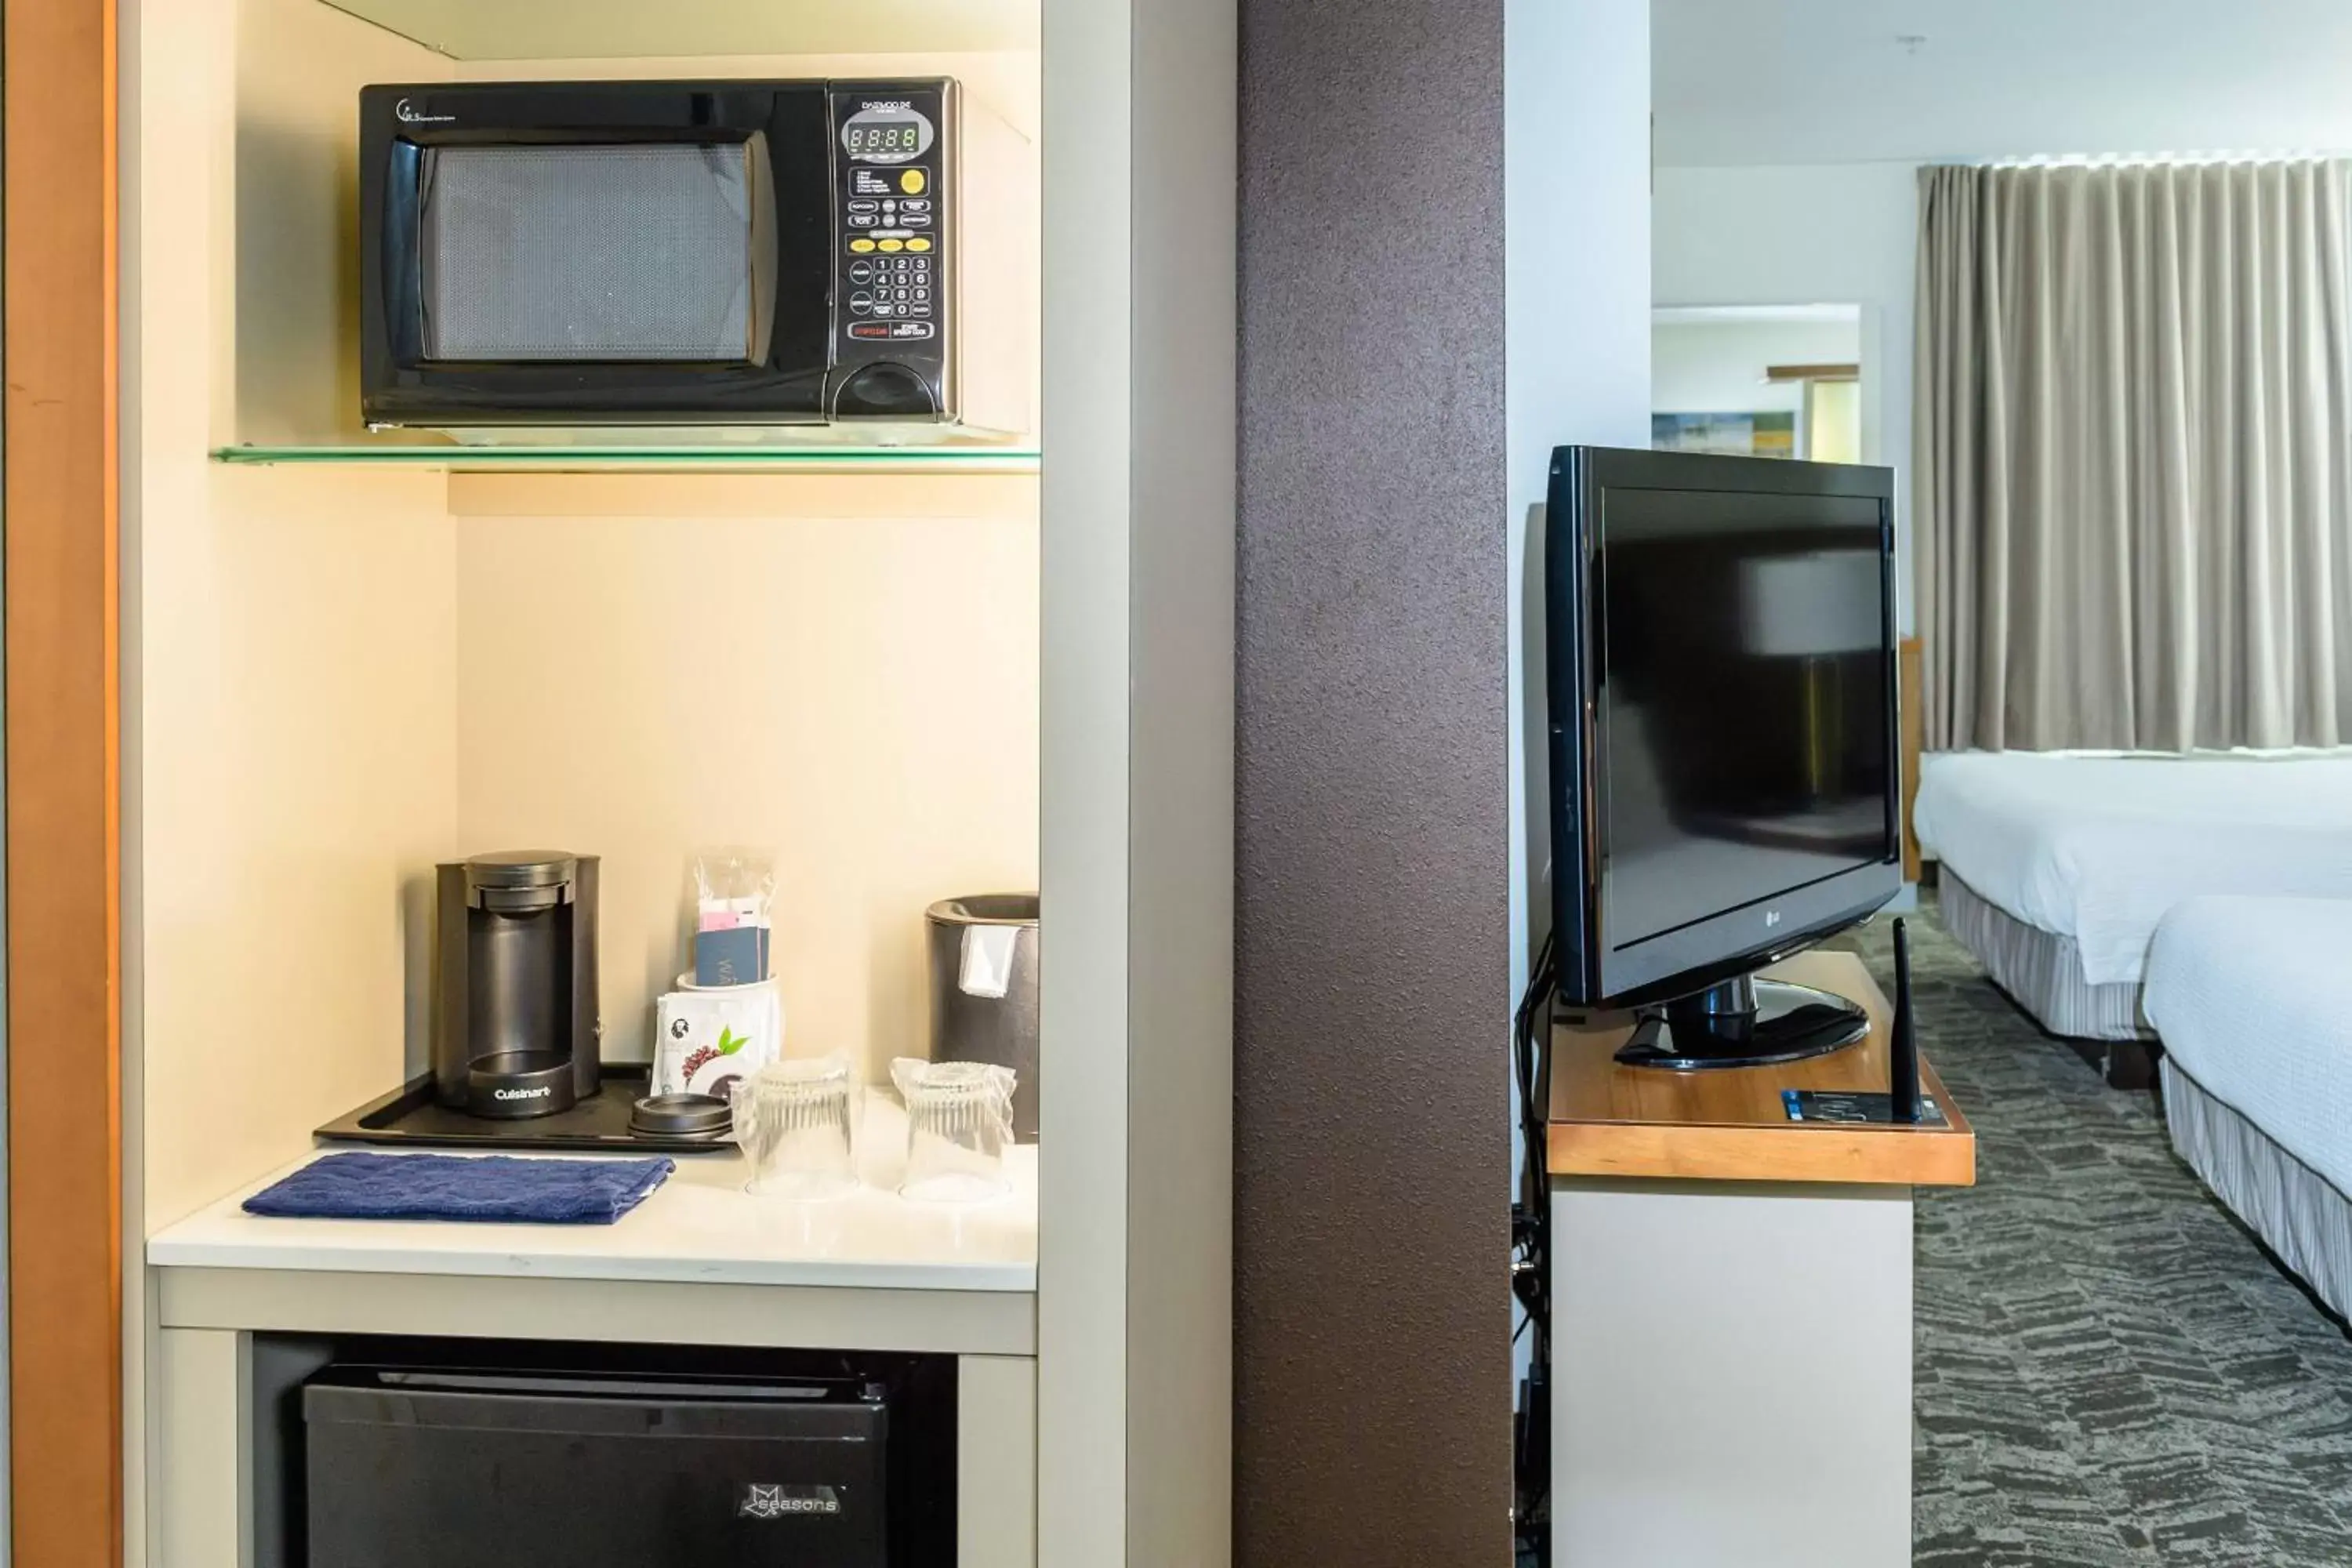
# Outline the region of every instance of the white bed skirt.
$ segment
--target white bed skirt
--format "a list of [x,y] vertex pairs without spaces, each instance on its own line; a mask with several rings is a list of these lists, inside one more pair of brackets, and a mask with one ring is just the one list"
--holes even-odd
[[2209,1094],[2168,1055],[2161,1065],[2165,1113],[2174,1148],[2214,1194],[2338,1316],[2352,1316],[2352,1200],[2225,1103]]
[[1939,909],[1944,927],[1974,954],[1998,985],[2055,1036],[2098,1040],[2150,1040],[2156,1037],[2142,1022],[2139,984],[2128,983],[2093,984],[2085,979],[2080,954],[2074,939],[2029,925],[1979,896],[1946,866],[1939,872]]

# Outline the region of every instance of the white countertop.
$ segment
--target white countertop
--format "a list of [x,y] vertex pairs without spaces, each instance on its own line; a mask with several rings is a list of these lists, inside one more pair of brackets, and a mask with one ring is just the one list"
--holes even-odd
[[[986,1205],[959,1206],[910,1202],[894,1191],[903,1153],[904,1113],[883,1095],[871,1095],[859,1150],[865,1185],[838,1198],[810,1204],[748,1194],[746,1163],[734,1152],[677,1155],[677,1171],[638,1207],[611,1226],[268,1218],[243,1213],[243,1199],[322,1155],[352,1146],[321,1147],[172,1226],[148,1240],[147,1261],[154,1266],[1028,1293],[1035,1289],[1037,1247],[1036,1147],[1031,1144],[1008,1152],[1012,1192]],[[537,1157],[609,1158],[569,1153]]]

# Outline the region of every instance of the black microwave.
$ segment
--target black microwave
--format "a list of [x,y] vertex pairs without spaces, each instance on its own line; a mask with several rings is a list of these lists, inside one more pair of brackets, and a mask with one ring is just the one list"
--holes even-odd
[[367,86],[361,93],[362,414],[369,426],[699,426],[957,419],[958,89],[952,79],[454,83]]

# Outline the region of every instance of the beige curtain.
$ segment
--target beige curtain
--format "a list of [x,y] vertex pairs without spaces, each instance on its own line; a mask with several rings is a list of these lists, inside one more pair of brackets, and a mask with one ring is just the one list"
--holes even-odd
[[2231,163],[1927,168],[1921,170],[1912,497],[1930,748],[2323,746],[2352,742],[2352,351],[2347,339],[2347,164],[2336,160]]

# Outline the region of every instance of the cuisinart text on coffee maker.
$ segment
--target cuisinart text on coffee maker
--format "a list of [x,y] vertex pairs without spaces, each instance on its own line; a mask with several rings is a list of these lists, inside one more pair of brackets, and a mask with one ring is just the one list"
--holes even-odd
[[549,851],[499,852],[438,866],[432,979],[431,1056],[436,1098],[444,1105],[486,1118],[521,1119],[559,1112],[596,1093],[599,1082],[601,1020],[597,965],[597,858]]

